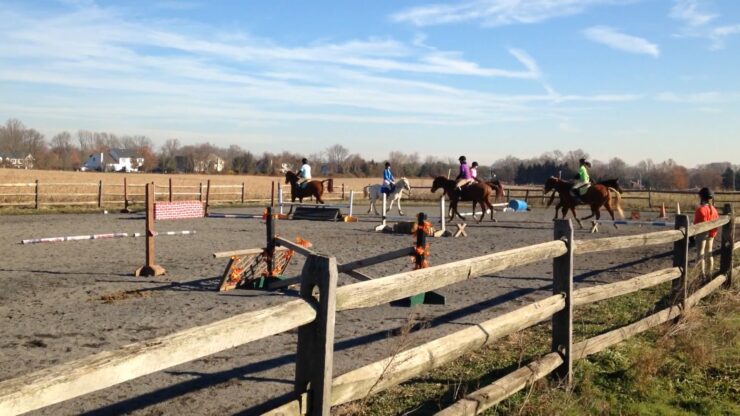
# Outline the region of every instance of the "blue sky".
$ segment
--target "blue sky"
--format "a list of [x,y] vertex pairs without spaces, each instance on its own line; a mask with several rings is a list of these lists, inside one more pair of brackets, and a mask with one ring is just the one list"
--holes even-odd
[[740,162],[740,2],[735,0],[610,0],[316,1],[261,1],[139,0],[122,2],[86,0],[44,1],[1,1],[0,9],[0,119],[16,118],[50,136],[61,131],[82,129],[127,134],[146,134],[158,144],[176,137],[186,144],[207,141],[222,146],[234,143],[254,152],[291,150],[311,155],[337,142],[368,157],[382,159],[392,150],[444,157],[462,154],[487,163],[505,156],[531,157],[553,150],[583,149],[599,160],[617,156],[633,163],[649,157],[658,162],[670,158],[688,166],[715,161]]

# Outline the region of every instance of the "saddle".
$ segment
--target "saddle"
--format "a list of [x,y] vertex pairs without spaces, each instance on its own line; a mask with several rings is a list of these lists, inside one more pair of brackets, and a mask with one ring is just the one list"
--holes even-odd
[[395,185],[391,185],[390,187],[385,186],[381,186],[381,193],[383,193],[387,195],[390,195],[396,188],[396,186]]

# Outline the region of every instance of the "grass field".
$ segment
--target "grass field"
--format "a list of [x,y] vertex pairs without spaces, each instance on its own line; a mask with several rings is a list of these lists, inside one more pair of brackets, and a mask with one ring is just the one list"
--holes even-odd
[[[662,325],[585,359],[574,363],[574,383],[572,389],[564,390],[555,381],[543,379],[482,414],[492,415],[740,415],[740,336],[740,292],[735,288],[721,290],[707,298],[677,323]],[[494,346],[470,353],[465,357],[412,380],[360,401],[343,405],[337,413],[341,415],[414,415],[431,414],[550,351],[550,325],[542,324],[496,342]],[[574,320],[575,342],[631,323],[665,306],[670,292],[670,282],[653,288],[576,309]]]

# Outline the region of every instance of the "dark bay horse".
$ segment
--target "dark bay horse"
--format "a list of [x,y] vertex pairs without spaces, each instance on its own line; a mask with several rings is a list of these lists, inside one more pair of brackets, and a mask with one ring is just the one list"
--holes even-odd
[[450,220],[453,220],[455,213],[463,222],[466,219],[457,211],[458,201],[471,201],[480,205],[482,208],[481,216],[478,222],[482,221],[486,213],[486,209],[490,210],[492,221],[493,219],[493,207],[490,201],[490,197],[492,190],[488,185],[482,183],[476,182],[464,187],[460,193],[456,186],[457,180],[449,179],[444,176],[438,176],[434,178],[431,190],[432,194],[439,189],[443,189],[444,193],[450,198]]
[[556,207],[556,214],[554,220],[558,217],[557,208],[561,207],[562,215],[564,219],[569,208],[579,225],[583,229],[581,220],[588,219],[595,216],[597,220],[600,219],[600,210],[602,206],[610,213],[612,220],[616,220],[611,204],[611,193],[616,194],[616,208],[620,216],[624,219],[624,215],[621,205],[621,193],[616,189],[620,189],[617,182],[617,187],[612,187],[599,183],[590,186],[584,195],[582,195],[580,204],[590,205],[592,214],[580,219],[576,215],[575,208],[579,203],[571,193],[573,183],[554,177],[550,177],[545,184],[544,192],[547,193],[554,190],[559,194],[560,201]]
[[494,199],[493,201],[494,203],[499,201],[503,197],[504,193],[504,189],[503,184],[497,179],[495,179],[490,181],[484,182],[489,186],[490,186],[495,193]]
[[[327,192],[333,192],[333,179],[319,180],[312,180],[307,183],[303,187],[298,184],[299,178],[297,174],[290,170],[286,170],[285,175],[285,183],[291,185],[291,201],[293,204],[297,198],[302,203],[304,198],[313,196],[316,199],[317,203],[324,204],[322,197],[324,190],[324,183],[328,181]],[[292,204],[288,216],[292,213],[294,207]]]

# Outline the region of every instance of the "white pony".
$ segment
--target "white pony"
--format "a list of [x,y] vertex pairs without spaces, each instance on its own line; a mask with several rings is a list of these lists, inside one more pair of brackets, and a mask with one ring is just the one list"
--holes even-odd
[[[387,195],[387,200],[389,200],[390,204],[387,208],[389,213],[390,212],[394,202],[397,202],[399,215],[404,215],[401,206],[401,198],[405,189],[410,197],[411,193],[411,188],[408,180],[404,177],[395,182],[396,187],[391,193]],[[370,205],[368,210],[368,214],[374,210],[375,215],[380,215],[375,204],[377,199],[382,199],[382,195],[381,191],[382,185],[378,184],[374,185],[370,185],[363,188],[364,197],[369,197],[370,201]]]

